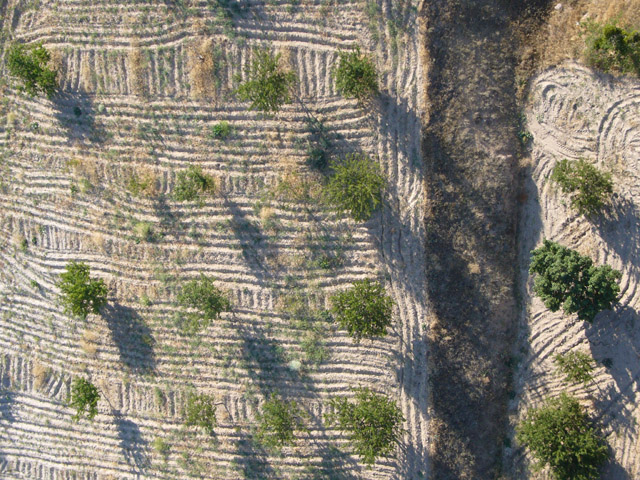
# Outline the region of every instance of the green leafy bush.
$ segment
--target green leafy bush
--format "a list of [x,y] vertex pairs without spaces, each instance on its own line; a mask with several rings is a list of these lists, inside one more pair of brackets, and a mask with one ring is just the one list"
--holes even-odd
[[538,462],[537,468],[542,468],[548,464],[551,468],[554,477],[558,480],[594,480],[599,478],[598,469],[608,460],[608,450],[606,445],[596,432],[577,400],[563,393],[560,397],[550,400],[542,407],[528,411],[524,420],[517,427],[517,440],[528,447]]
[[341,93],[347,98],[356,98],[360,103],[374,95],[378,92],[377,74],[376,69],[371,59],[362,53],[358,45],[353,51],[347,52],[339,52],[339,57],[338,66],[334,69],[333,74],[336,81],[336,86]]
[[382,194],[385,183],[379,165],[364,154],[349,154],[340,162],[332,162],[333,174],[327,184],[325,194],[328,201],[342,211],[349,211],[353,219],[357,221],[367,221],[382,202]]
[[99,398],[99,394],[97,388],[90,382],[82,378],[75,378],[72,383],[71,390],[70,406],[76,410],[76,414],[72,417],[76,422],[86,411],[87,419],[92,420],[97,413],[97,405]]
[[543,246],[532,251],[532,258],[529,272],[537,275],[534,282],[534,293],[543,300],[546,307],[555,312],[561,308],[567,314],[577,313],[579,319],[585,321],[592,322],[597,313],[606,309],[610,309],[617,299],[620,290],[618,283],[622,274],[607,265],[596,267],[591,259],[557,243],[545,240]]
[[98,314],[100,310],[106,303],[106,299],[108,291],[107,287],[102,279],[94,280],[90,278],[90,267],[84,263],[70,262],[66,267],[66,272],[61,274],[57,286],[61,291],[61,301],[64,306],[67,313],[84,318],[90,313]]
[[213,177],[203,173],[200,167],[195,166],[191,166],[186,170],[181,171],[177,174],[176,181],[176,185],[173,194],[175,200],[180,201],[192,201],[197,199],[202,194],[215,192],[215,181]]
[[573,162],[566,159],[564,159],[555,166],[551,176],[551,179],[560,185],[561,190],[565,193],[571,194],[571,206],[576,209],[579,214],[589,216],[598,214],[610,198],[613,191],[613,186],[610,174],[602,172],[592,165],[582,159]]
[[208,434],[212,434],[217,422],[215,400],[213,396],[205,394],[200,394],[192,392],[188,394],[183,412],[184,422],[185,426],[195,426],[204,429]]
[[368,388],[356,388],[355,393],[355,401],[351,402],[345,397],[334,398],[328,402],[335,411],[327,416],[327,422],[331,425],[335,424],[348,435],[352,443],[355,453],[361,456],[364,463],[373,464],[378,457],[392,454],[402,434],[401,424],[405,421],[403,415],[395,402],[383,395],[375,393]]
[[567,352],[569,353],[555,355],[554,360],[557,367],[558,371],[564,375],[567,381],[572,382],[588,383],[592,378],[592,373],[594,366],[594,362],[590,355],[583,352]]
[[284,446],[293,444],[295,438],[294,431],[304,429],[303,412],[294,400],[289,401],[285,401],[275,394],[272,394],[270,398],[263,404],[261,413],[258,416],[259,424],[257,432],[257,438],[265,445],[272,448],[278,449]]
[[383,286],[378,282],[366,279],[359,281],[355,281],[351,288],[337,293],[331,296],[332,311],[339,326],[347,331],[356,343],[363,337],[372,337],[385,335],[387,327],[391,324],[393,301],[386,293]]
[[586,54],[588,64],[606,72],[614,70],[624,73],[634,73],[640,76],[640,31],[627,31],[613,24],[602,25],[590,22],[587,26],[589,33],[587,40],[587,50]]
[[232,130],[230,124],[226,121],[221,121],[211,127],[211,136],[215,139],[224,140],[230,135]]
[[184,308],[197,310],[197,312],[192,312],[185,310],[180,313],[179,324],[183,331],[187,333],[195,333],[209,326],[211,321],[219,317],[221,313],[230,309],[231,305],[229,300],[213,283],[213,279],[201,274],[200,278],[192,280],[186,283],[177,297],[178,303]]
[[290,101],[290,90],[295,85],[297,78],[294,72],[282,70],[279,63],[281,55],[274,55],[265,49],[260,49],[255,52],[255,57],[247,72],[248,80],[238,86],[237,93],[240,100],[251,102],[250,109],[262,111],[268,113],[277,113],[283,104]]
[[41,92],[51,98],[55,93],[58,86],[56,78],[56,72],[50,69],[46,66],[50,59],[50,54],[42,44],[42,42],[28,47],[21,44],[13,44],[9,49],[7,59],[7,67],[10,74],[21,79],[23,83],[23,89],[29,94],[34,96]]

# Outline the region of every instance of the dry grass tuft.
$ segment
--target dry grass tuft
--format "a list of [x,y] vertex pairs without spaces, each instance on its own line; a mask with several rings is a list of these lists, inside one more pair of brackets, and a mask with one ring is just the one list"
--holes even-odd
[[135,95],[146,97],[148,94],[148,88],[146,80],[146,76],[147,62],[143,55],[142,51],[139,47],[135,46],[129,52],[128,58],[129,76],[129,85],[131,92]]
[[82,337],[80,341],[80,345],[83,351],[90,357],[95,357],[98,349],[97,340],[99,338],[98,334],[94,331],[86,329],[84,332]]
[[51,372],[50,368],[45,367],[40,363],[38,361],[34,361],[32,367],[32,372],[34,379],[34,389],[40,390],[46,383],[50,376]]
[[188,50],[188,65],[191,89],[191,96],[195,99],[208,99],[215,97],[215,88],[214,83],[215,73],[213,53],[213,39],[209,38],[204,38],[195,42]]

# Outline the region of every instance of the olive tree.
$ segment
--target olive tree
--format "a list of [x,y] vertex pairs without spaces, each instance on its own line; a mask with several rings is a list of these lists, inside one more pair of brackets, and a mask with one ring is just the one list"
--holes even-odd
[[558,354],[554,356],[554,362],[559,372],[564,375],[566,380],[570,382],[582,383],[587,384],[592,378],[592,372],[594,368],[594,361],[592,357],[586,353],[578,351],[579,352],[569,352],[565,354]]
[[326,416],[328,425],[335,425],[349,436],[351,443],[356,454],[361,456],[364,463],[373,464],[378,457],[392,454],[403,432],[401,425],[404,421],[404,417],[396,403],[384,395],[375,393],[368,388],[354,388],[355,398],[353,402],[344,397],[332,398],[329,403],[334,411]]
[[86,411],[86,415],[89,420],[93,419],[97,413],[97,405],[99,398],[98,389],[89,381],[83,378],[75,378],[71,385],[71,394],[69,403],[71,407],[75,409],[77,413],[72,417],[76,422]]
[[266,49],[260,49],[255,52],[255,56],[247,71],[247,80],[239,85],[237,89],[238,97],[243,101],[250,101],[250,110],[258,110],[268,113],[277,113],[283,104],[291,101],[290,90],[295,84],[297,79],[294,72],[285,70],[280,66],[280,54],[274,55]]
[[194,333],[208,327],[212,320],[219,318],[221,313],[229,310],[232,307],[230,301],[224,293],[214,285],[213,279],[202,274],[198,278],[185,283],[177,297],[178,304],[185,308],[178,315],[178,323],[183,330],[190,333]]
[[607,265],[595,266],[590,258],[552,241],[545,240],[542,246],[532,251],[531,262],[529,272],[536,275],[534,282],[534,293],[541,298],[547,308],[555,312],[561,308],[567,314],[577,313],[578,318],[585,321],[592,322],[597,313],[606,309],[610,309],[617,300],[620,289],[618,282],[621,277],[621,273]]
[[190,392],[187,396],[185,405],[183,411],[184,422],[185,426],[195,426],[204,429],[208,434],[212,434],[217,423],[216,414],[216,407],[215,400],[213,396],[201,393]]
[[640,31],[626,30],[614,24],[601,25],[595,22],[589,22],[587,26],[589,33],[587,40],[587,62],[592,66],[605,71],[616,70],[623,73],[634,73],[640,76]]
[[394,303],[392,299],[385,291],[384,287],[379,282],[367,279],[353,282],[352,287],[331,296],[331,311],[334,315],[336,321],[341,328],[346,330],[356,344],[362,337],[373,337],[386,335],[387,328],[391,323],[392,308]]
[[586,413],[576,399],[564,393],[560,397],[549,400],[542,407],[529,410],[524,420],[518,425],[516,439],[522,444],[527,446],[537,461],[537,468],[549,466],[555,479],[560,480],[594,480],[599,478],[599,469],[608,459],[608,448],[590,421]]
[[16,43],[10,46],[7,57],[7,67],[10,74],[19,78],[23,84],[22,88],[29,94],[34,96],[42,92],[50,98],[54,95],[58,86],[56,78],[56,72],[48,68],[47,65],[51,57],[49,51],[40,43],[35,44],[28,47],[22,44]]
[[257,432],[257,436],[262,443],[269,447],[278,449],[284,446],[293,444],[295,437],[295,431],[304,429],[303,412],[294,400],[286,401],[282,399],[276,394],[272,394],[270,398],[264,402],[261,412],[258,415],[259,423]]
[[571,205],[580,215],[591,216],[598,214],[609,200],[613,191],[613,185],[610,174],[602,172],[586,161],[582,159],[575,161],[564,159],[554,167],[551,177],[560,187],[563,193],[570,194]]
[[370,58],[362,53],[358,45],[353,51],[343,51],[339,52],[338,66],[333,70],[333,75],[335,79],[338,90],[347,98],[356,98],[360,103],[378,93],[378,85],[377,74],[375,66]]
[[61,301],[64,306],[67,313],[84,318],[90,313],[98,314],[100,310],[106,303],[106,299],[108,290],[103,280],[99,279],[95,280],[90,278],[90,270],[89,266],[81,262],[70,262],[66,267],[66,271],[60,275],[60,279],[57,283],[57,287],[61,289]]
[[348,155],[340,161],[330,163],[333,173],[326,186],[325,195],[328,202],[334,205],[341,211],[349,211],[354,221],[367,221],[382,202],[382,193],[385,185],[385,181],[378,164],[363,154],[354,153]]

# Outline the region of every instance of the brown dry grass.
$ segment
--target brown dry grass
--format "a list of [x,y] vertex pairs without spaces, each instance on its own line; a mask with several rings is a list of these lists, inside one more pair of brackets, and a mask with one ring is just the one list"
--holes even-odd
[[34,389],[40,390],[44,386],[48,379],[50,375],[50,369],[44,366],[37,361],[33,361],[32,372],[34,379]]
[[129,74],[129,83],[131,91],[136,95],[145,97],[148,93],[148,90],[146,82],[146,75],[147,61],[144,59],[143,54],[140,48],[135,45],[129,52],[128,58]]
[[214,85],[215,73],[213,53],[213,39],[209,38],[204,38],[195,41],[188,50],[188,65],[191,90],[191,96],[195,99],[208,99],[215,97],[215,87]]
[[99,336],[95,331],[89,330],[85,330],[82,337],[80,341],[80,345],[83,351],[90,357],[95,357],[98,349],[97,340]]

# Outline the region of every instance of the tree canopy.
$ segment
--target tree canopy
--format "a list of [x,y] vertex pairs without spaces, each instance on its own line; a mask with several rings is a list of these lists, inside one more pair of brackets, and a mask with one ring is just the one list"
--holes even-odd
[[355,393],[355,398],[353,402],[344,397],[330,399],[330,405],[335,411],[327,416],[327,422],[331,425],[335,424],[348,435],[352,443],[355,453],[361,456],[364,463],[373,464],[378,457],[392,454],[403,431],[401,427],[404,418],[399,408],[395,402],[383,395],[375,393],[368,388],[356,388]]
[[213,396],[201,393],[200,394],[192,392],[187,395],[186,402],[183,412],[185,426],[196,426],[205,430],[208,434],[212,434],[217,422],[215,400]]
[[537,274],[534,283],[534,293],[543,300],[546,307],[555,312],[561,308],[567,314],[577,313],[579,319],[585,321],[592,322],[597,313],[606,309],[610,309],[617,300],[620,289],[618,282],[621,277],[621,273],[607,265],[595,266],[590,258],[552,241],[545,240],[542,246],[532,251],[530,274]]
[[276,394],[272,394],[270,398],[263,404],[261,412],[258,416],[259,422],[257,437],[261,440],[262,443],[272,448],[280,448],[284,446],[293,444],[295,437],[295,431],[300,430],[304,428],[303,417],[303,412],[294,400],[286,401],[282,399]]
[[106,299],[108,291],[107,287],[102,279],[95,280],[90,278],[90,267],[84,263],[70,262],[66,267],[66,271],[60,275],[60,279],[57,284],[61,291],[61,300],[65,308],[65,312],[84,318],[90,313],[98,314],[100,310],[106,303]]
[[58,86],[56,78],[56,72],[48,68],[47,65],[51,56],[47,49],[40,43],[35,44],[28,47],[22,44],[16,43],[9,47],[7,59],[7,67],[10,74],[21,79],[25,91],[32,96],[43,93],[50,98],[54,95]]
[[606,445],[597,433],[584,410],[576,399],[563,393],[560,397],[549,400],[544,406],[528,411],[525,418],[517,427],[517,440],[527,446],[539,463],[538,468],[550,465],[554,478],[561,480],[594,480],[599,478],[599,468],[608,460],[608,450]]
[[355,221],[367,221],[382,202],[382,193],[385,185],[385,181],[378,164],[365,155],[355,153],[347,155],[342,161],[330,163],[333,173],[327,184],[325,194],[329,203],[333,204],[340,210],[349,212]]
[[268,113],[277,113],[283,104],[290,101],[290,89],[295,85],[297,78],[294,72],[285,70],[279,65],[281,54],[274,55],[266,49],[260,49],[255,52],[255,56],[247,72],[247,80],[238,86],[237,91],[238,97],[243,101],[250,101],[250,110],[258,110]]
[[90,382],[83,378],[75,378],[71,385],[71,391],[70,406],[76,410],[76,414],[72,417],[76,422],[86,411],[86,415],[89,420],[93,419],[97,413],[97,405],[99,398],[98,389]]
[[636,31],[628,31],[614,24],[601,25],[593,22],[587,24],[590,35],[587,40],[587,62],[592,66],[604,71],[615,70],[624,73],[634,73],[640,76],[640,32]]
[[375,66],[370,58],[362,53],[358,45],[353,51],[343,51],[339,52],[338,66],[334,69],[333,74],[336,81],[336,86],[341,93],[347,98],[356,98],[360,103],[378,92],[377,74]]
[[558,183],[563,193],[571,195],[570,199],[571,205],[579,214],[589,216],[597,215],[609,200],[613,191],[613,185],[610,173],[604,173],[583,159],[572,161],[565,159],[556,164],[550,178]]
[[359,342],[362,337],[385,336],[387,328],[391,323],[393,300],[385,291],[384,287],[379,282],[366,279],[353,282],[352,287],[331,296],[331,310],[340,328],[345,329],[355,342]]
[[[185,308],[179,315],[179,321],[181,328],[187,332],[194,333],[209,326],[211,321],[218,318],[222,312],[228,311],[231,307],[231,303],[224,293],[214,285],[213,279],[202,274],[199,278],[190,281],[185,284],[177,297],[178,303]],[[193,308],[196,312],[185,310]]]

